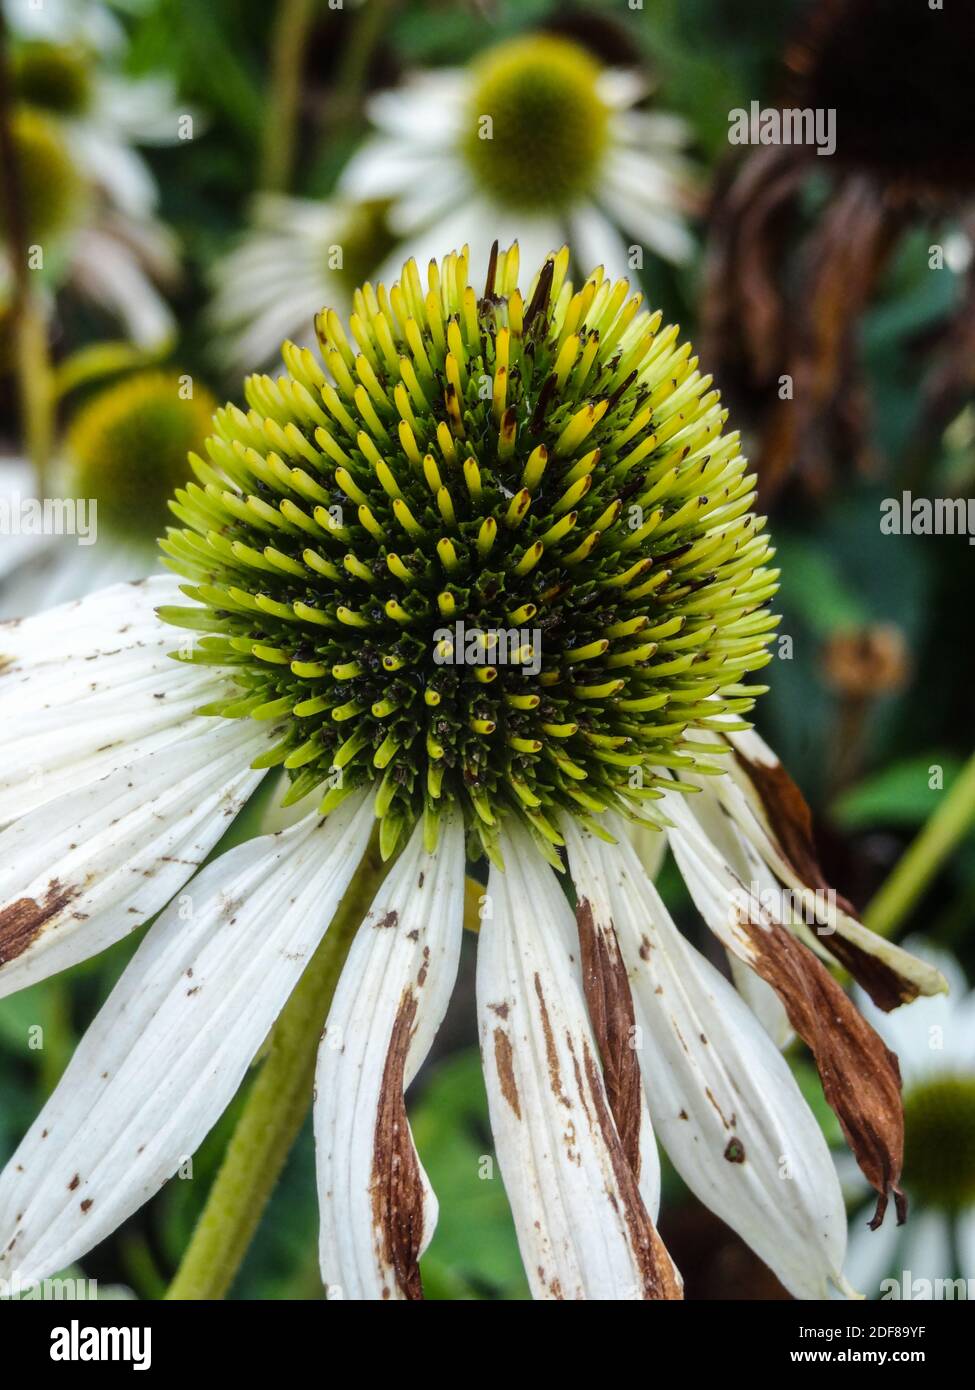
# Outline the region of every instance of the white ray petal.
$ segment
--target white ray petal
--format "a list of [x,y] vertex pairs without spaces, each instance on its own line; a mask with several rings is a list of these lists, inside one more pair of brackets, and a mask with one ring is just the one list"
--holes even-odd
[[[951,1245],[951,1231],[949,1215],[944,1211],[934,1208],[924,1208],[915,1214],[904,1229],[900,1252],[905,1270],[910,1273],[912,1285],[914,1280],[927,1280],[933,1285],[936,1280],[949,1280],[954,1273]],[[903,1271],[895,1270],[894,1274],[900,1278]]]
[[487,892],[493,913],[482,922],[478,950],[477,986],[482,1055],[494,1138],[529,1283],[536,1298],[641,1299],[647,1297],[679,1297],[679,1279],[645,1209],[611,1114],[581,986],[571,910],[553,875],[524,831],[516,830],[501,838],[505,873],[492,866]]
[[681,1175],[698,1197],[741,1235],[796,1297],[825,1298],[829,1279],[840,1277],[846,1238],[846,1218],[839,1186],[827,1145],[785,1061],[732,986],[678,932],[650,880],[646,877],[619,818],[609,817],[605,825],[620,841],[608,846],[586,831],[564,826],[577,893],[591,900],[594,910],[613,921],[630,977],[642,1039],[639,1056],[655,1131]]
[[578,203],[569,214],[569,243],[577,263],[590,269],[602,265],[609,279],[624,278],[633,280],[635,273],[628,263],[628,247],[618,229],[593,203]]
[[190,1157],[228,1104],[321,939],[367,845],[374,818],[368,796],[345,801],[323,825],[317,815],[280,834],[253,840],[226,853],[205,869],[192,886],[192,912],[174,903],[151,929],[81,1043],[59,1085],[0,1178],[0,1272],[13,1270],[22,1278],[42,1278],[81,1256],[136,1210]]
[[424,145],[418,147],[403,140],[380,135],[365,141],[341,173],[338,188],[345,198],[364,201],[395,198],[412,190],[434,168],[445,166],[451,170],[461,170],[460,162],[448,149]]
[[72,265],[75,286],[88,298],[119,320],[125,334],[135,345],[147,349],[157,349],[173,341],[176,331],[176,320],[166,298],[156,289],[136,249],[127,245],[123,238],[96,228],[86,228],[78,234],[72,246]]
[[333,1001],[319,1052],[316,1080],[315,1129],[321,1223],[320,1260],[323,1281],[331,1295],[358,1301],[422,1297],[417,1262],[433,1235],[438,1207],[413,1145],[402,1094],[424,1059],[446,1010],[456,975],[463,925],[464,843],[462,820],[456,815],[441,824],[440,841],[433,856],[424,851],[422,822],[378,893],[354,941]]
[[161,909],[203,861],[264,775],[248,765],[267,744],[268,732],[252,720],[210,720],[203,729],[141,758],[20,818],[0,835],[0,998],[104,950]]
[[368,115],[374,124],[388,134],[416,145],[444,142],[448,134],[454,135],[459,129],[464,100],[470,85],[468,76],[462,69],[442,69],[438,71],[419,74],[404,87],[397,89],[392,88],[376,93],[368,102]]
[[115,585],[30,617],[0,621],[0,695],[6,701],[8,686],[33,677],[44,678],[56,689],[59,664],[67,657],[89,658],[106,652],[127,649],[168,633],[171,647],[178,646],[178,631],[161,623],[155,612],[157,606],[178,601],[180,580],[169,574],[157,574],[152,577]]
[[970,1207],[958,1215],[955,1222],[955,1236],[959,1259],[959,1269],[961,1276],[970,1281],[975,1280],[975,1207]]

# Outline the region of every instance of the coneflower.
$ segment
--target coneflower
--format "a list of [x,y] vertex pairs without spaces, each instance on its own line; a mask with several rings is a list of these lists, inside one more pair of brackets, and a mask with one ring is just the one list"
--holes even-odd
[[[737,439],[687,344],[599,269],[577,290],[567,281],[568,250],[549,256],[521,294],[517,249],[493,250],[482,295],[469,284],[466,252],[356,293],[347,330],[329,310],[318,316],[321,356],[285,344],[286,375],[247,380],[247,412],[229,405],[171,508],[180,523],[161,544],[173,572],[1,630],[4,758],[0,799],[0,990],[9,993],[93,954],[163,909],[0,1182],[0,1266],[29,1279],[57,1269],[107,1235],[170,1177],[224,1110],[343,903],[364,903],[319,1046],[315,1108],[323,1283],[348,1299],[415,1298],[437,1207],[412,1142],[403,1099],[445,1012],[458,965],[467,855],[491,861],[478,944],[478,1010],[492,1127],[532,1292],[539,1298],[676,1298],[682,1286],[655,1228],[659,1181],[655,1133],[692,1189],[750,1243],[796,1296],[817,1297],[842,1280],[846,1219],[828,1148],[773,1040],[735,989],[677,932],[628,838],[634,824],[667,836],[706,922],[813,1050],[829,1098],[883,1209],[899,1192],[903,1120],[896,1060],[857,1013],[820,958],[842,961],[885,1008],[944,987],[939,973],[865,931],[845,904],[824,892],[802,797],[743,719],[757,691],[742,680],[766,661],[776,577]],[[269,767],[288,771],[291,800],[320,794],[319,809],[282,833],[245,842],[192,875]]]

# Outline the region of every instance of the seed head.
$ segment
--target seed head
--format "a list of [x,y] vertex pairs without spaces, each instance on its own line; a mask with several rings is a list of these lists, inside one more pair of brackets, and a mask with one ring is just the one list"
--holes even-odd
[[246,380],[247,412],[230,404],[218,412],[205,457],[190,456],[197,480],[178,490],[171,507],[184,529],[171,530],[161,546],[200,607],[163,610],[164,618],[205,632],[194,659],[232,665],[241,697],[211,712],[280,721],[281,737],[264,762],[288,769],[292,801],[322,786],[324,810],[364,782],[374,783],[386,854],[424,813],[431,843],[444,805],[457,803],[489,854],[504,816],[524,819],[552,859],[561,843],[555,816],[653,805],[661,769],[702,765],[713,746],[694,741],[694,730],[750,708],[756,690],[739,684],[747,671],[764,665],[775,619],[762,608],[777,586],[736,434],[723,435],[724,414],[687,343],[598,270],[576,292],[567,280],[568,249],[551,256],[522,295],[517,246],[493,255],[482,295],[469,284],[466,252],[430,265],[426,286],[411,261],[398,284],[357,290],[348,332],[330,309],[317,318],[321,353],[284,345],[287,375]]

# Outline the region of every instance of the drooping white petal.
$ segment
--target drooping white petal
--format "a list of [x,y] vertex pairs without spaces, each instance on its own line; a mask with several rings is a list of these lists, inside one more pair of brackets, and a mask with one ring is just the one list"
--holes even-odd
[[630,844],[620,818],[607,818],[606,825],[620,842],[611,846],[573,825],[564,825],[575,889],[604,920],[612,919],[630,977],[640,1036],[638,1054],[655,1131],[681,1175],[698,1197],[741,1235],[797,1297],[825,1298],[829,1279],[841,1276],[847,1224],[840,1189],[826,1143],[784,1060],[732,986],[678,932]]
[[[712,784],[721,780],[710,777],[688,777],[699,790],[687,808],[682,802],[681,810],[688,809],[709,841],[756,902],[770,904],[781,920],[789,922],[788,905],[778,883],[766,865],[725,813]],[[741,961],[734,952],[728,951],[733,983],[779,1048],[785,1048],[795,1036],[783,1004],[771,986]],[[805,932],[803,938],[815,942]]]
[[527,1276],[536,1299],[680,1297],[679,1279],[651,1221],[610,1109],[578,973],[572,912],[551,871],[525,832],[517,829],[500,837],[506,871],[492,867],[488,887],[489,914],[482,922],[478,947],[477,990],[482,1054],[493,1133]]
[[900,1070],[897,1059],[806,942],[815,943],[818,937],[794,915],[784,920],[774,904],[758,900],[713,843],[683,796],[667,791],[661,804],[671,823],[667,833],[675,858],[701,915],[723,945],[776,990],[794,1028],[813,1053],[824,1092],[863,1171],[879,1195],[875,1222],[883,1221],[890,1196],[894,1197],[898,1220],[903,1221],[907,1202],[899,1184],[903,1162],[904,1128]]
[[728,776],[715,779],[715,789],[729,817],[778,878],[797,894],[811,916],[825,919],[827,929],[817,933],[820,944],[847,967],[881,1007],[888,1009],[919,994],[930,995],[946,992],[947,984],[938,969],[918,960],[901,947],[871,932],[854,916],[852,906],[827,887],[816,859],[808,805],[772,750],[754,731],[728,733],[734,756],[726,763]]
[[192,1154],[228,1104],[321,939],[368,843],[374,817],[368,797],[348,798],[324,824],[314,815],[282,834],[249,841],[215,860],[194,881],[190,903],[172,905],[151,929],[80,1044],[59,1085],[0,1177],[0,1274],[40,1279],[74,1260],[106,1236],[161,1187]]
[[160,910],[202,862],[264,775],[248,765],[266,745],[268,732],[252,720],[210,720],[198,731],[120,767],[102,779],[68,793],[18,819],[0,835],[0,998],[76,963],[109,946]]
[[[203,704],[233,697],[235,688],[225,676],[211,668],[174,661],[168,655],[171,636],[92,661],[68,658],[62,663],[63,681],[50,692],[52,699],[29,705],[29,693],[41,683],[26,684],[0,727],[0,825],[5,825],[64,795],[75,792],[156,749],[214,726],[214,720],[194,714]],[[0,674],[0,713],[9,708],[2,694],[3,678]]]
[[469,89],[469,78],[462,69],[445,69],[417,74],[409,83],[399,89],[387,89],[373,95],[368,104],[368,115],[374,124],[389,135],[417,144],[428,142],[442,143],[457,132],[466,94]]
[[461,818],[456,815],[441,824],[440,841],[434,854],[424,851],[422,821],[377,895],[354,941],[333,1000],[319,1052],[316,1080],[315,1129],[321,1226],[320,1261],[323,1281],[330,1295],[355,1300],[422,1298],[418,1261],[433,1235],[438,1207],[413,1145],[403,1094],[426,1055],[447,1008],[456,975],[463,926],[464,842]]

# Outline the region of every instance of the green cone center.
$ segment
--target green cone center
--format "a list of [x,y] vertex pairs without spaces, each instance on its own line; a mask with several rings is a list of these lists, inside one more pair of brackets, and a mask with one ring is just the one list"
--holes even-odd
[[904,1102],[905,1126],[904,1182],[909,1194],[921,1203],[954,1210],[975,1203],[975,1076],[945,1075],[922,1082],[907,1091]]
[[501,204],[516,210],[541,212],[564,208],[594,189],[607,145],[609,110],[597,91],[598,66],[582,47],[558,38],[534,38],[506,43],[487,55],[476,70],[476,82],[466,111],[462,149],[479,190]]
[[151,371],[136,374],[95,395],[79,410],[68,433],[67,451],[72,487],[77,495],[97,501],[99,523],[125,533],[126,537],[154,541],[166,522],[168,497],[185,477],[187,453],[201,447],[209,431],[216,402],[208,391],[173,372]]
[[92,92],[88,61],[82,51],[70,46],[39,41],[24,45],[16,55],[13,64],[13,82],[16,95],[24,102],[63,116],[81,115],[90,106]]

